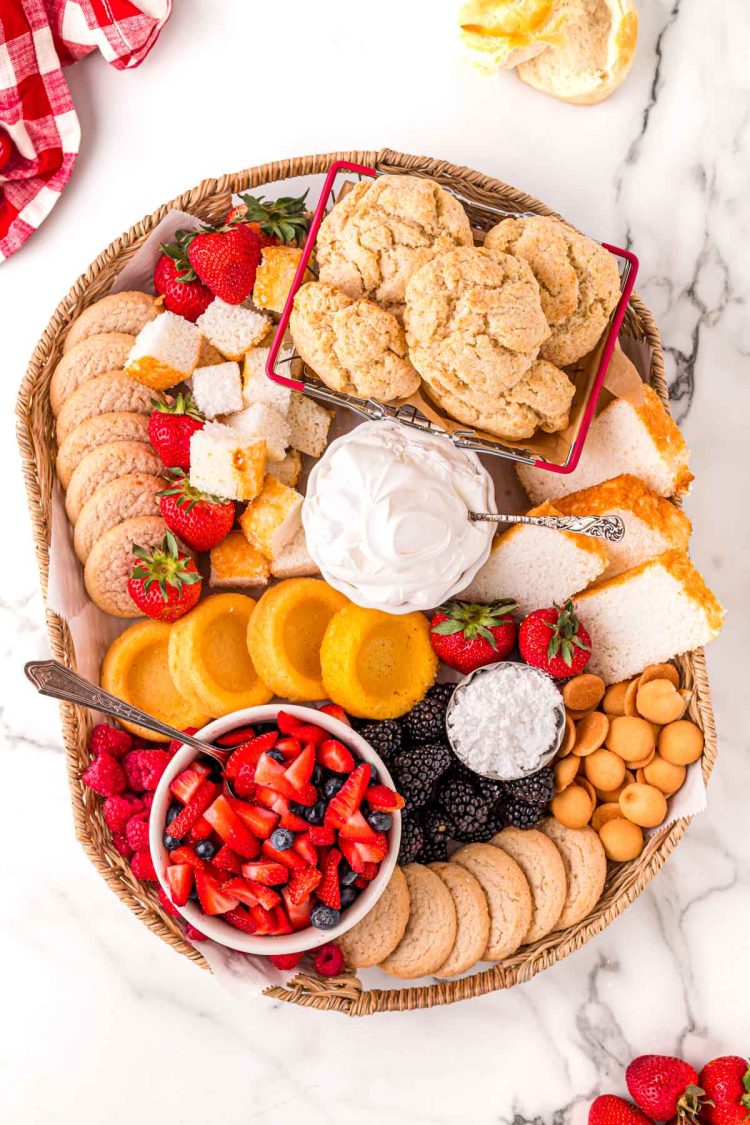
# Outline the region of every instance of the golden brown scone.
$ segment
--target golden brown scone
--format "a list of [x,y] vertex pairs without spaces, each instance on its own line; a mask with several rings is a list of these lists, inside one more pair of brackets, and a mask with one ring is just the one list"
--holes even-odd
[[82,340],[66,352],[53,372],[50,383],[50,404],[53,412],[57,417],[63,405],[78,388],[91,379],[105,373],[121,370],[135,339],[132,334],[112,332],[89,337]]
[[154,400],[164,401],[163,394],[132,379],[120,370],[97,376],[79,387],[64,403],[57,418],[57,440],[61,447],[70,433],[89,418],[105,413],[116,412],[141,413],[148,416],[152,413]]
[[599,340],[620,297],[620,283],[617,259],[597,243],[552,217],[536,216],[505,220],[488,232],[485,247],[511,254],[528,262],[540,286],[542,305],[550,325],[550,335],[541,346],[540,357],[558,366],[570,364],[587,354]]
[[539,91],[572,103],[586,105],[601,102],[616,90],[629,72],[635,56],[638,32],[638,15],[633,0],[566,0],[570,18],[560,42],[518,67],[517,73],[522,80]]
[[407,286],[405,318],[406,334],[412,362],[438,402],[443,393],[484,405],[489,412],[497,395],[508,391],[529,371],[549,330],[541,305],[538,285],[526,261],[486,249],[469,247],[456,249],[426,264],[414,274]]
[[384,175],[375,179],[361,181],[336,205],[321,225],[316,247],[320,279],[343,291],[353,299],[368,297],[400,317],[402,312],[406,284],[416,270],[434,257],[457,246],[471,246],[473,241],[468,217],[459,201],[433,181],[414,176]]
[[117,617],[132,618],[141,616],[141,612],[131,598],[127,587],[135,562],[133,551],[134,544],[149,548],[160,546],[167,528],[165,521],[159,516],[141,516],[127,519],[103,534],[90,551],[84,569],[84,579],[87,591],[93,602],[103,611]]
[[121,440],[148,442],[148,415],[130,412],[119,411],[94,416],[85,420],[68,435],[59,448],[56,464],[57,475],[63,488],[67,490],[73,472],[78,464],[86,454],[101,445]]
[[95,335],[106,333],[126,333],[135,336],[147,322],[154,318],[160,310],[153,296],[139,291],[125,291],[114,294],[107,295],[85,309],[76,319],[70,327],[63,346],[64,353],[68,352],[82,340]]
[[377,965],[392,953],[403,937],[409,919],[410,903],[409,891],[406,878],[401,868],[396,866],[390,879],[381,896],[366,916],[351,929],[337,939],[349,967],[356,968],[365,968]]
[[342,292],[325,283],[309,282],[297,292],[289,327],[299,354],[329,387],[352,395],[386,402],[407,397],[418,387],[420,380],[409,359],[403,328],[391,313],[366,299],[353,301]]
[[568,7],[564,0],[466,0],[459,12],[460,37],[469,61],[484,73],[494,73],[499,69],[510,69],[536,56],[550,46],[559,44],[562,40],[565,27],[570,17]]

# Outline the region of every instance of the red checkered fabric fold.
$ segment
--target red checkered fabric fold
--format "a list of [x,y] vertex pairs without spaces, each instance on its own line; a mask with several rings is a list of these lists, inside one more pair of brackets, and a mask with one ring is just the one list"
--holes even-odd
[[9,161],[0,171],[0,262],[19,249],[50,212],[71,175],[80,144],[79,123],[62,68],[97,49],[117,70],[136,67],[149,52],[171,12],[172,0],[140,0],[139,5],[128,0],[0,0],[0,130],[5,132],[16,147]]

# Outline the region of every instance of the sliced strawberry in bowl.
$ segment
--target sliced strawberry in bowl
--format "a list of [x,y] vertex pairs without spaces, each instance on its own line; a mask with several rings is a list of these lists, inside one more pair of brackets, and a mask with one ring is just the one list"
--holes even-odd
[[286,883],[289,878],[289,869],[286,865],[272,861],[261,860],[261,861],[245,863],[242,867],[242,874],[247,879],[260,884],[273,886]]
[[174,778],[170,785],[170,793],[184,804],[188,803],[210,771],[208,767],[199,762],[194,762],[189,768],[183,771]]
[[363,762],[350,774],[343,786],[331,800],[325,814],[325,825],[339,829],[345,825],[361,805],[370,780],[371,770],[369,764]]
[[212,826],[223,841],[242,857],[253,859],[258,853],[258,842],[251,834],[230,804],[227,797],[220,795],[204,813],[205,818]]
[[273,749],[278,739],[276,732],[268,732],[247,741],[243,740],[228,758],[224,771],[226,778],[233,779],[237,777],[241,768],[248,765],[256,767],[262,754],[269,750]]
[[303,724],[302,720],[281,709],[277,714],[276,719],[276,723],[280,731],[284,734],[293,734],[295,729]]
[[255,729],[247,725],[219,736],[215,739],[215,743],[218,747],[227,748],[233,748],[255,739]]
[[299,903],[291,901],[289,893],[289,886],[284,886],[281,891],[281,894],[286,908],[287,916],[294,930],[306,929],[310,924],[310,915],[312,904],[312,896],[309,895]]
[[276,827],[279,821],[279,815],[274,811],[230,797],[228,799],[231,806],[238,816],[253,835],[259,840],[267,839]]
[[360,811],[358,809],[349,819],[346,823],[339,828],[339,838],[351,840],[364,843],[371,843],[375,842],[377,838],[377,834],[373,828],[369,825]]
[[210,875],[202,871],[195,870],[195,883],[200,905],[204,913],[210,916],[223,914],[237,906],[239,900],[235,897],[222,891],[220,883]]
[[281,896],[270,887],[257,883],[253,883],[241,877],[236,877],[222,884],[222,890],[235,897],[241,902],[251,907],[259,904],[270,910],[281,902]]
[[293,850],[305,860],[305,861],[313,866],[317,866],[318,858],[318,850],[311,840],[308,833],[296,835],[293,845]]
[[309,784],[316,762],[315,748],[312,743],[307,743],[285,771],[285,777],[297,793],[305,793]]
[[321,765],[332,771],[345,774],[349,773],[356,767],[354,757],[345,745],[337,739],[328,739],[321,744],[318,751],[318,759]]
[[194,870],[189,864],[171,864],[166,871],[166,877],[169,887],[169,894],[175,906],[182,906],[187,903],[194,879]]
[[404,808],[405,804],[404,798],[394,790],[382,784],[379,784],[374,786],[370,786],[365,793],[365,800],[369,805],[371,809],[381,811],[396,811]]

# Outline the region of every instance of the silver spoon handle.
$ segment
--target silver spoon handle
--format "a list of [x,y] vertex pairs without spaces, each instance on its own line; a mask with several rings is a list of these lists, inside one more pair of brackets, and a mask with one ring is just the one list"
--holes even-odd
[[545,527],[604,539],[610,542],[620,542],[625,534],[624,523],[620,517],[612,515],[599,517],[589,516],[531,516],[470,512],[468,517],[473,521],[482,521],[498,523],[523,524]]
[[55,660],[43,661],[33,661],[26,664],[24,669],[26,676],[42,695],[78,704],[87,708],[100,711],[117,719],[137,724],[151,731],[190,745],[224,764],[226,758],[210,744],[185,733],[159,720],[98,687]]

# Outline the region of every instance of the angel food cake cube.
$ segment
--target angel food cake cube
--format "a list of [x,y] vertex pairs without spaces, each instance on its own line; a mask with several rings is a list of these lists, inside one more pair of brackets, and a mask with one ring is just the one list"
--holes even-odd
[[286,417],[274,407],[266,403],[257,403],[230,415],[225,420],[228,425],[244,437],[263,437],[265,441],[267,457],[270,462],[280,462],[284,460],[287,448],[290,442],[290,427]]
[[237,361],[241,360],[247,351],[262,340],[270,325],[269,319],[258,312],[240,305],[232,305],[216,298],[195,322],[198,328],[215,348],[227,359]]
[[210,569],[209,586],[216,588],[230,588],[264,587],[268,584],[270,573],[269,561],[249,542],[242,531],[234,530],[210,551]]
[[277,558],[301,527],[302,496],[295,490],[282,484],[273,477],[267,475],[262,490],[255,500],[250,503],[239,520],[242,530],[249,542],[269,560]]
[[218,422],[208,422],[203,429],[193,434],[190,440],[190,482],[195,487],[212,494],[231,499],[248,501],[254,499],[261,491],[265,474],[266,456],[265,441],[261,438],[249,438],[243,437],[227,426]]
[[193,323],[173,313],[166,311],[144,325],[138,334],[124,365],[124,372],[144,385],[160,390],[167,389],[192,376],[198,361],[202,340],[200,331]]
[[295,449],[290,449],[282,461],[274,462],[269,461],[267,465],[267,473],[275,478],[281,483],[291,487],[295,486],[301,474],[301,454]]
[[229,414],[242,409],[243,402],[240,369],[237,362],[228,361],[223,363],[216,364],[199,368],[195,371],[192,382],[194,398],[199,409],[207,418],[214,419],[220,415]]
[[257,307],[278,313],[282,313],[302,255],[302,249],[283,245],[264,247],[261,262],[257,270],[252,296],[253,302]]
[[301,526],[295,536],[271,562],[271,573],[275,578],[282,579],[296,577],[315,576],[321,572],[307,550],[306,539],[304,530]]
[[266,373],[266,365],[271,348],[256,347],[245,354],[243,377],[243,397],[246,405],[251,406],[257,403],[266,403],[275,407],[285,415],[289,410],[293,392],[291,388],[270,379]]
[[289,421],[291,429],[290,443],[293,448],[314,458],[319,458],[325,450],[332,418],[331,413],[309,397],[300,392],[295,392],[292,396],[289,411]]

